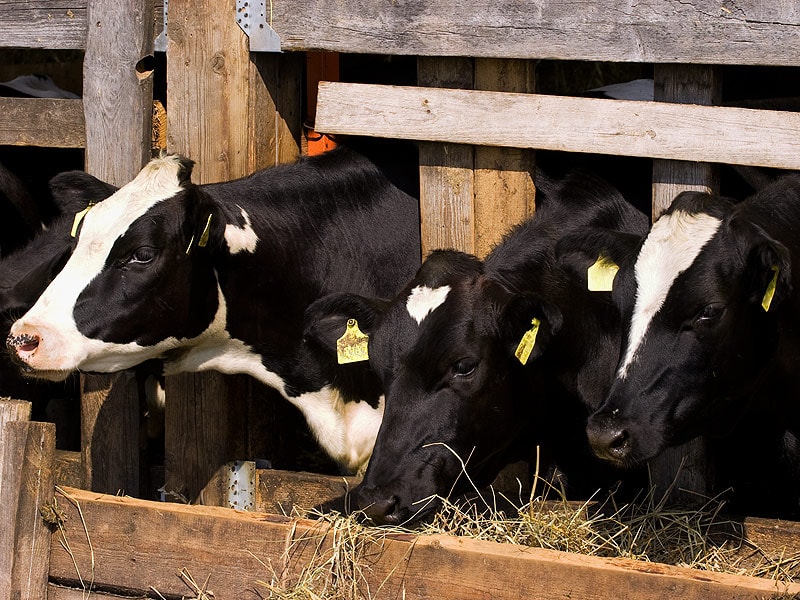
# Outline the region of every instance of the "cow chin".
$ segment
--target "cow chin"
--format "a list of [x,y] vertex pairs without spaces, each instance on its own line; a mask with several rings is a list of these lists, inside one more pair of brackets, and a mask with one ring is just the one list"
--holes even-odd
[[52,370],[36,369],[26,364],[20,366],[22,374],[26,377],[34,379],[39,379],[54,382],[63,382],[75,371],[69,370]]

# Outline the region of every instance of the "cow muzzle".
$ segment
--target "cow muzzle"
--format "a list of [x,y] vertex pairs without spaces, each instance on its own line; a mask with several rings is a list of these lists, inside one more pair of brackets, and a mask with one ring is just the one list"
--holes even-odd
[[612,413],[597,413],[589,418],[586,429],[588,439],[594,453],[600,458],[621,465],[630,464],[634,448],[633,438],[627,426]]
[[12,359],[25,371],[31,371],[33,370],[29,363],[30,358],[34,355],[40,344],[40,336],[28,333],[21,333],[19,334],[9,334],[6,340],[6,347]]

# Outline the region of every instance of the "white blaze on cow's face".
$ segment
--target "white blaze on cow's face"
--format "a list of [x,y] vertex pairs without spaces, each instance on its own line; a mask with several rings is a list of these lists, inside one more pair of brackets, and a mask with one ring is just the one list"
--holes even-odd
[[424,318],[444,303],[451,288],[447,285],[435,288],[432,288],[422,285],[412,289],[405,305],[410,316],[416,320],[418,324],[421,324]]
[[644,339],[650,323],[661,308],[676,278],[693,264],[702,249],[718,230],[721,223],[719,219],[705,213],[690,214],[684,211],[676,211],[662,217],[654,224],[641,249],[635,267],[637,290],[635,305],[630,327],[627,350],[618,374],[620,378],[624,379]]
[[[180,157],[170,156],[153,160],[128,184],[90,210],[83,219],[74,251],[66,265],[29,311],[11,327],[9,340],[28,342],[17,345],[17,357],[29,368],[44,378],[62,379],[75,368],[87,368],[84,364],[87,359],[109,345],[102,341],[88,338],[79,332],[73,313],[79,295],[103,269],[114,244],[136,220],[140,218],[156,204],[177,194],[182,190],[181,175],[185,165]],[[113,344],[116,353],[136,352],[138,345],[134,344]],[[90,366],[92,370],[108,370],[109,364],[102,362]]]

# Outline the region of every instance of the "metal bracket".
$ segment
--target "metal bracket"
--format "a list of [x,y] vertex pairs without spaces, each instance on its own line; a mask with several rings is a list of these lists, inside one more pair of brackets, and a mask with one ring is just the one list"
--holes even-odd
[[267,2],[271,4],[272,0],[236,0],[236,21],[239,26],[249,38],[250,52],[281,52],[280,38],[270,25],[271,20],[268,16]]
[[163,28],[160,34],[154,39],[154,50],[160,52],[166,52],[167,48],[167,34],[168,12],[168,0],[163,0]]
[[236,461],[227,464],[228,470],[228,503],[229,507],[234,509],[250,511],[254,510],[255,506],[256,472],[256,465],[255,461]]

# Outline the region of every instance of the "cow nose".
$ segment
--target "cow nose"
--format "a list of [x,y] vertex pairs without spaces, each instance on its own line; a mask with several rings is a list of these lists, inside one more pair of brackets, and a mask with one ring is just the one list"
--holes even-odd
[[6,340],[6,345],[8,350],[12,356],[23,361],[35,353],[40,343],[40,338],[37,334],[22,332],[24,333],[10,334]]
[[624,462],[630,454],[632,449],[631,437],[627,429],[615,419],[604,415],[596,415],[589,420],[586,430],[589,442],[595,454],[600,458],[615,462]]
[[372,521],[377,524],[383,524],[394,523],[397,519],[394,513],[396,507],[399,501],[398,497],[393,495],[386,498],[369,500],[365,496],[365,494],[360,493],[358,499],[359,506],[364,514]]

